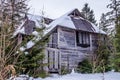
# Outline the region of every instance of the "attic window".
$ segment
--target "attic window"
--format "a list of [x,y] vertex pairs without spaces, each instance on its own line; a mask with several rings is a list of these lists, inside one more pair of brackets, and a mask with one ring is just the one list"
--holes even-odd
[[73,14],[72,12],[70,16],[76,17],[80,16],[75,12],[73,12]]

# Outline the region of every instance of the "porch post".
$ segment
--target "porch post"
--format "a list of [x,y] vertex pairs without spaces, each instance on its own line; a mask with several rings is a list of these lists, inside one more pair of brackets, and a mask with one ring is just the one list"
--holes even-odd
[[90,50],[91,52],[93,48],[92,41],[92,34],[90,34]]

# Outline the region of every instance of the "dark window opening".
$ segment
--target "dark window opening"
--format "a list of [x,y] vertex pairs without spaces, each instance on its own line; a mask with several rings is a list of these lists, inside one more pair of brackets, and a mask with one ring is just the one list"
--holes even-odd
[[74,11],[71,15],[71,16],[78,17],[80,15],[78,14],[75,12]]
[[53,68],[55,68],[55,51],[53,51]]
[[84,47],[85,48],[90,46],[90,38],[89,33],[85,32],[76,32],[76,38],[77,46]]

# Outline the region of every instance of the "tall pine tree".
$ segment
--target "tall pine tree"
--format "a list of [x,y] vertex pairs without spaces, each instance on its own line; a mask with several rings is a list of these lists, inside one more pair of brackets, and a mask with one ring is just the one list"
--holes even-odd
[[86,3],[82,9],[82,14],[84,17],[86,19],[96,25],[97,25],[96,22],[94,14],[94,11],[90,9],[90,6],[89,8],[88,3]]
[[100,29],[101,29],[107,33],[108,33],[108,29],[109,23],[107,23],[106,15],[103,13],[102,13],[99,24]]
[[119,21],[120,13],[120,0],[111,0],[111,3],[106,6],[112,10],[106,14],[109,16],[109,22],[114,24],[112,25],[115,26],[115,38],[116,46],[115,44],[117,52],[120,52],[120,46],[116,44],[120,43],[119,42],[120,36],[119,37],[120,31],[119,33],[120,23],[120,19]]
[[120,62],[119,57],[116,56],[120,55],[120,44],[119,46],[120,42],[120,0],[110,0],[111,3],[106,6],[112,11],[110,11],[106,14],[108,15],[109,19],[108,19],[110,23],[113,23],[112,27],[113,25],[114,27],[115,31],[114,29],[115,33],[115,34],[112,39],[113,45],[113,46],[115,49],[114,50],[114,54],[112,55],[113,59],[112,58],[113,62],[113,67],[116,71],[120,71],[119,64],[120,66]]

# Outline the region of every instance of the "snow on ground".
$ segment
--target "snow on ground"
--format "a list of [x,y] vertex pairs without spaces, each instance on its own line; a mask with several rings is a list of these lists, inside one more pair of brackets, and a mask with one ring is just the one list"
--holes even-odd
[[72,72],[71,74],[63,75],[62,76],[60,75],[54,74],[49,77],[42,79],[44,78],[35,78],[33,79],[31,76],[29,79],[21,78],[19,77],[14,80],[18,80],[120,80],[120,73],[118,72],[107,72],[104,74],[104,78],[102,73],[89,74],[85,74],[77,73]]
[[[34,79],[37,80],[103,80],[103,76],[104,75],[100,73],[92,74],[81,74],[76,73],[72,74],[69,74],[61,76],[47,77],[49,78],[41,79]],[[120,80],[120,73],[114,72],[113,73],[109,72],[107,73],[105,73],[104,77],[106,78],[104,80]]]

